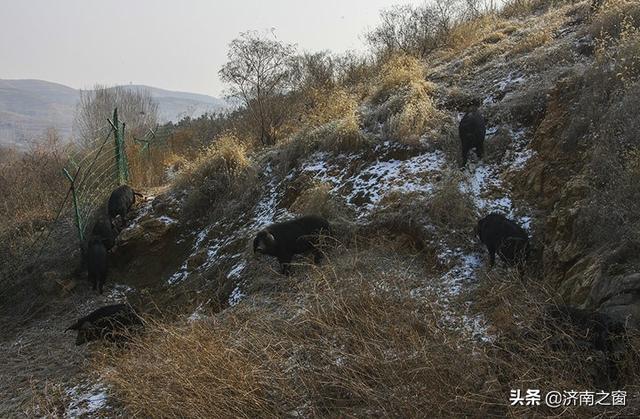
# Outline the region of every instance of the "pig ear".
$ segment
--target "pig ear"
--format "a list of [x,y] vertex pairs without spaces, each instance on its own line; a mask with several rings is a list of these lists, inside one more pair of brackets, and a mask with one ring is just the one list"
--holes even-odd
[[80,324],[77,330],[85,330],[90,328],[92,324],[88,321],[84,321],[81,325]]
[[275,245],[276,241],[274,236],[270,233],[267,233],[266,237],[265,235],[265,241],[269,246]]

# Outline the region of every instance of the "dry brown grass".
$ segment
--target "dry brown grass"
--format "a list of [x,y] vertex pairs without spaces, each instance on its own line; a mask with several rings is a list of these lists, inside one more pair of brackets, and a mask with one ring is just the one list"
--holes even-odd
[[[427,305],[410,297],[407,289],[417,278],[403,278],[400,273],[409,266],[406,257],[398,256],[398,269],[382,273],[380,255],[389,252],[380,248],[371,258],[364,253],[352,253],[308,272],[309,278],[293,286],[293,292],[276,296],[251,299],[213,320],[189,325],[153,326],[146,338],[135,343],[129,351],[103,351],[102,365],[106,365],[106,379],[111,382],[129,412],[143,416],[172,416],[205,417],[214,412],[223,417],[281,416],[296,413],[306,416],[329,415],[417,416],[422,412],[470,412],[469,407],[456,405],[454,386],[463,394],[475,392],[482,381],[484,366],[474,362],[474,352],[452,353],[449,348],[458,345],[471,348],[476,345],[464,337],[439,328],[437,315]],[[280,306],[280,310],[267,309],[263,304]],[[450,369],[455,364],[461,368]]]
[[[611,336],[617,340],[624,354],[613,355],[604,353],[600,350],[580,343],[588,340],[581,329],[574,324],[549,317],[547,310],[560,304],[555,285],[550,284],[531,272],[521,279],[516,272],[498,268],[487,273],[482,279],[479,287],[475,292],[475,310],[483,313],[492,325],[490,332],[499,338],[493,343],[496,358],[496,366],[502,380],[512,383],[513,388],[538,388],[544,391],[563,389],[624,389],[631,395],[639,389],[638,352],[640,348],[636,332],[629,331],[623,336]],[[580,417],[595,415],[606,417],[613,414],[621,416],[636,415],[640,407],[636,401],[629,401],[625,408],[612,408],[608,411],[603,407],[590,408],[574,406],[563,414]],[[614,376],[609,356],[614,356],[617,372]],[[524,414],[512,408],[512,413]],[[543,414],[543,410],[536,410],[537,414]],[[550,413],[553,409],[545,409]]]
[[626,22],[617,39],[607,38],[602,40],[596,52],[596,57],[603,66],[606,62],[609,66],[613,65],[616,78],[620,81],[627,87],[631,86],[640,79],[640,27],[635,27]]
[[202,153],[195,161],[189,163],[176,179],[174,186],[177,190],[186,190],[188,194],[184,209],[186,217],[199,216],[212,212],[216,205],[230,196],[250,193],[252,187],[256,185],[256,171],[249,158],[247,149],[244,143],[232,134],[224,134],[219,137],[208,147]]
[[332,221],[344,220],[352,218],[352,212],[340,198],[331,194],[332,185],[320,183],[321,184],[315,184],[301,192],[289,209],[295,213],[304,214],[313,214],[320,215]]
[[378,122],[383,123],[387,135],[393,139],[404,143],[415,144],[427,129],[435,129],[444,115],[436,108],[431,96],[434,90],[434,86],[425,80],[425,73],[423,64],[416,58],[406,55],[397,55],[392,57],[382,65],[379,77],[372,86],[370,101],[374,109],[368,122],[371,126]]
[[307,103],[308,110],[302,113],[301,118],[302,125],[308,127],[318,127],[331,121],[343,118],[346,115],[356,115],[358,104],[355,97],[342,88],[336,87],[323,90],[315,88],[305,94],[305,100]]
[[65,391],[64,387],[59,384],[54,384],[46,382],[41,389],[32,389],[32,397],[29,404],[26,408],[24,413],[29,417],[42,417],[53,418],[64,417],[65,411],[69,401],[69,397]]
[[526,16],[530,15],[536,12],[544,11],[550,8],[570,3],[571,4],[578,2],[582,0],[509,0],[504,6],[500,14],[506,18],[510,18]]
[[447,45],[451,50],[451,56],[458,53],[463,50],[480,43],[487,44],[495,44],[507,39],[509,35],[517,29],[514,24],[496,15],[490,14],[483,15],[475,19],[464,21],[453,27],[448,37]]
[[303,129],[277,145],[278,155],[278,164],[285,173],[297,165],[300,159],[308,156],[317,151],[324,151],[332,153],[349,152],[357,152],[367,148],[373,144],[360,128],[360,115],[355,111],[339,119],[333,120],[319,127],[311,129]]
[[461,191],[459,186],[464,177],[460,171],[451,170],[443,173],[441,181],[436,186],[433,195],[429,200],[427,210],[430,220],[437,225],[447,229],[450,233],[461,232],[468,235],[472,231],[476,221],[476,209],[472,199],[468,194]]
[[618,38],[626,28],[631,27],[640,28],[640,5],[637,1],[631,0],[605,0],[602,4],[593,17],[589,31],[595,37],[605,38],[606,37]]
[[[482,310],[491,318],[493,341],[482,343],[470,337],[465,331],[443,325],[441,308],[428,298],[412,297],[411,290],[429,283],[428,275],[438,271],[423,255],[374,235],[356,246],[328,252],[328,260],[318,267],[302,269],[302,278],[287,280],[287,290],[260,292],[221,314],[203,322],[170,325],[152,324],[146,336],[135,341],[128,350],[101,350],[98,364],[128,413],[143,416],[208,417],[213,412],[223,417],[287,416],[346,416],[423,417],[426,412],[436,417],[550,415],[558,412],[544,407],[508,406],[510,389],[538,388],[544,391],[598,388],[591,374],[595,353],[550,350],[548,344],[559,332],[571,334],[570,330],[534,321],[546,295],[510,276],[489,276],[479,292]],[[584,408],[569,405],[562,413],[569,415],[637,414],[637,406],[632,402],[627,408]],[[631,393],[637,389],[635,382],[627,382],[625,389]]]
[[[50,142],[35,146],[23,154],[16,154],[14,158],[0,163],[0,235],[0,297],[4,294],[13,294],[10,298],[11,304],[0,305],[0,309],[12,310],[22,303],[16,294],[35,291],[33,284],[26,285],[26,279],[20,270],[32,262],[40,247],[44,244],[43,239],[50,231],[69,186],[62,174],[62,168],[66,160],[63,149],[55,138],[50,138]],[[69,226],[70,233],[65,239],[75,239]],[[34,285],[42,285],[47,281],[39,280]],[[63,213],[63,220],[67,220],[67,213]],[[31,294],[28,299],[35,298]],[[41,260],[39,266],[44,265]]]
[[552,37],[549,28],[542,28],[544,29],[537,30],[527,35],[513,47],[510,51],[511,55],[525,54],[530,52],[546,44],[551,41]]

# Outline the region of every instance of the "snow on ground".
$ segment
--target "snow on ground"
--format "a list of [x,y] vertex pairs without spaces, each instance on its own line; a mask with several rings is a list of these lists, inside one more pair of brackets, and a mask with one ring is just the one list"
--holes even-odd
[[432,175],[442,170],[445,164],[445,158],[443,153],[437,150],[430,152],[426,152],[404,160],[393,159],[385,160],[377,160],[366,165],[353,174],[353,160],[357,161],[358,156],[339,156],[331,159],[326,152],[319,152],[312,155],[302,167],[302,172],[311,174],[316,180],[333,186],[333,192],[342,196],[348,204],[358,207],[360,218],[368,215],[387,193],[393,190],[405,192],[422,192],[429,193],[433,191]]
[[241,290],[239,286],[236,286],[233,290],[231,294],[228,299],[228,304],[232,307],[238,304],[246,295]]
[[194,322],[203,320],[207,318],[207,315],[205,315],[204,310],[204,306],[205,306],[211,303],[211,298],[204,303],[200,303],[194,311],[188,318],[188,322]]
[[91,416],[97,413],[98,411],[107,407],[108,400],[107,387],[102,383],[98,382],[93,384],[83,383],[67,389],[66,393],[70,400],[65,413],[65,418],[75,418]]

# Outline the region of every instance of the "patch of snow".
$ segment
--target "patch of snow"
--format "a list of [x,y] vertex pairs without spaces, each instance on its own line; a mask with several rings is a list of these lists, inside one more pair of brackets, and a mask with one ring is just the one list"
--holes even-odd
[[[194,322],[203,320],[207,318],[207,317],[204,313],[203,306],[202,302],[187,319],[190,322]],[[208,304],[212,301],[210,299],[204,304],[206,305]]]
[[86,415],[91,416],[107,406],[108,397],[107,388],[103,383],[97,383],[92,385],[80,384],[66,390],[67,395],[71,400],[65,412],[65,418],[78,418]]
[[228,300],[229,305],[232,307],[238,304],[246,295],[242,291],[239,286],[236,286],[231,293]]
[[170,225],[178,223],[177,222],[177,220],[165,215],[163,215],[159,217],[156,219],[166,225]]
[[499,90],[503,92],[514,85],[522,83],[526,80],[523,75],[516,75],[516,72],[510,72],[505,79],[498,81],[496,84]]
[[457,263],[441,277],[442,283],[447,285],[450,295],[455,295],[459,294],[465,284],[471,281],[475,280],[475,270],[481,266],[483,260],[481,255],[477,253],[465,254],[459,249],[454,250],[456,251],[451,252],[457,260]]
[[470,333],[472,337],[482,342],[487,343],[491,343],[495,341],[495,336],[491,335],[488,330],[487,322],[484,316],[478,315],[474,315],[470,316],[466,314],[462,316],[462,324],[465,329]]
[[533,150],[527,148],[514,154],[513,160],[510,165],[510,168],[514,170],[519,170],[523,168],[529,160],[531,158],[536,154]]
[[230,270],[227,275],[227,278],[238,278],[247,265],[246,261],[242,261],[239,263]]
[[496,102],[496,100],[493,95],[489,94],[491,95],[487,95],[483,100],[482,104],[485,106],[490,105]]
[[187,269],[187,262],[185,261],[182,265],[172,276],[168,278],[167,282],[171,285],[174,285],[183,281],[189,276],[189,273]]
[[334,186],[336,192],[343,196],[349,204],[360,207],[360,217],[364,217],[369,212],[380,202],[384,195],[393,190],[405,192],[423,192],[428,193],[433,190],[433,185],[429,180],[429,173],[441,171],[445,164],[445,158],[444,153],[437,151],[423,153],[406,160],[377,160],[363,167],[357,174],[350,176],[347,172],[348,166],[342,160],[332,165],[328,161],[326,153],[316,153],[303,166],[302,171],[309,173],[317,180]]

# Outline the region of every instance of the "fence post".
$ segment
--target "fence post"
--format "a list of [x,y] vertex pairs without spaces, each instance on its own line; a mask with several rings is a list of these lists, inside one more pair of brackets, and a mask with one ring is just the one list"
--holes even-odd
[[69,173],[66,168],[63,168],[63,172],[71,184],[72,201],[73,201],[75,220],[78,231],[78,234],[81,244],[84,240],[84,234],[82,222],[78,205],[77,197],[75,189],[75,180]]
[[115,149],[116,169],[117,173],[116,174],[117,180],[119,184],[124,184],[128,182],[129,178],[129,173],[125,147],[125,123],[120,123],[118,119],[117,107],[114,108],[113,119],[110,123],[114,132]]

